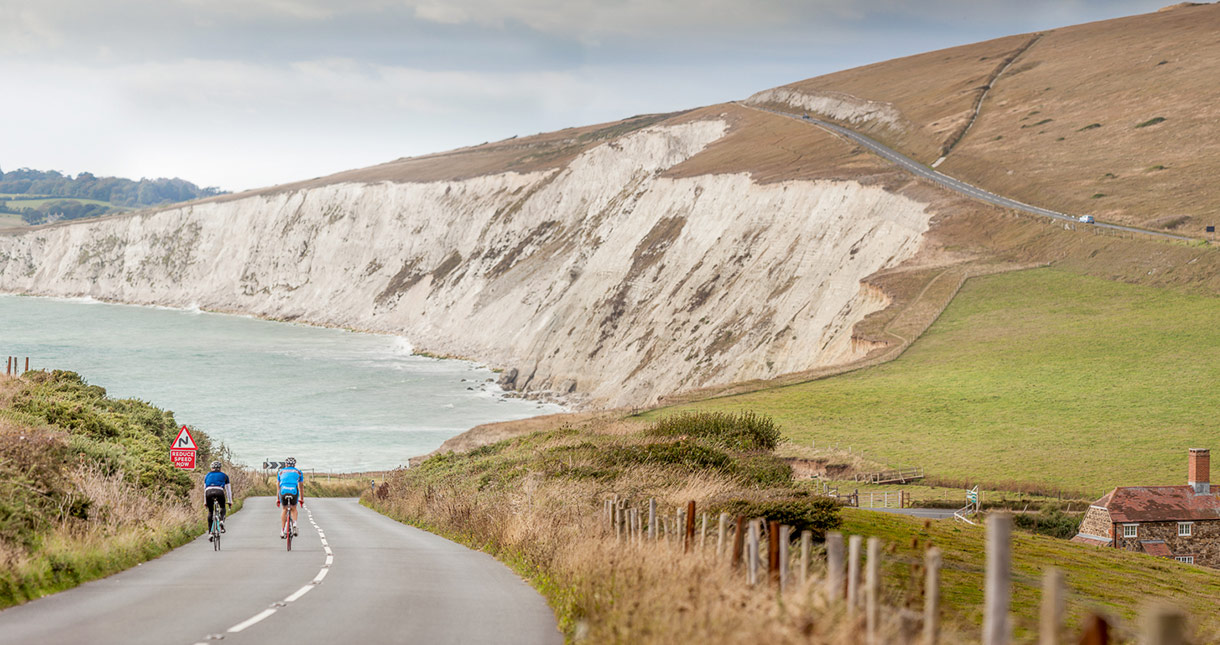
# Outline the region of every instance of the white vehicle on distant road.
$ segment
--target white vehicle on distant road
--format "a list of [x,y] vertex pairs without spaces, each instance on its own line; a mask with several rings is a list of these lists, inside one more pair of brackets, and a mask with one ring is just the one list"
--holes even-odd
[[1078,219],[1079,223],[1084,223],[1091,224],[1095,223],[1094,217],[1091,215],[1081,215]]

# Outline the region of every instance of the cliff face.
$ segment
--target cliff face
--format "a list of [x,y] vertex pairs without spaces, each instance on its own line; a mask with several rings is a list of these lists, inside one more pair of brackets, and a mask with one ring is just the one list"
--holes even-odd
[[884,298],[860,285],[865,276],[901,262],[916,252],[930,217],[922,203],[853,181],[795,180],[758,184],[745,173],[668,177],[664,173],[726,135],[726,121],[708,118],[645,128],[586,149],[562,167],[520,173],[507,172],[451,181],[338,183],[197,204],[151,213],[0,235],[0,290],[44,295],[83,296],[131,303],[188,306],[402,334],[427,351],[466,356],[505,368],[510,387],[567,395],[575,402],[602,405],[640,404],[682,389],[803,370],[857,358],[862,351],[851,343],[851,328],[859,319],[885,305]]

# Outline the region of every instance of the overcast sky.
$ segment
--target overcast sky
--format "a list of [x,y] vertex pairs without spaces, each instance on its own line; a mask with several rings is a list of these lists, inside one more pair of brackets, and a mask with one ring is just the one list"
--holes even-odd
[[131,177],[178,176],[200,184],[237,190],[314,177],[394,159],[521,135],[739,99],[761,89],[876,61],[1018,33],[1152,11],[1173,0],[916,0],[515,0],[0,0],[0,75],[6,91],[0,102],[0,170],[24,167]]

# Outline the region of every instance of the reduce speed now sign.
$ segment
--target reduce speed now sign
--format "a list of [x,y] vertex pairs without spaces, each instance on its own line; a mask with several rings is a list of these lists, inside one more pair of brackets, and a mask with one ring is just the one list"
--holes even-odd
[[170,448],[170,457],[174,466],[181,469],[194,469],[196,465],[197,446],[187,427],[183,424],[180,431]]

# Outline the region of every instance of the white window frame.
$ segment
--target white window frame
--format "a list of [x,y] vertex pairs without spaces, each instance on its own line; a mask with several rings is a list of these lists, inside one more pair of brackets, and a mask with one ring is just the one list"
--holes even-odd
[[1194,556],[1175,556],[1175,559],[1177,562],[1189,564],[1194,564]]
[[1123,538],[1138,538],[1138,524],[1122,524],[1123,532]]
[[1178,537],[1191,537],[1193,534],[1193,522],[1178,522]]

